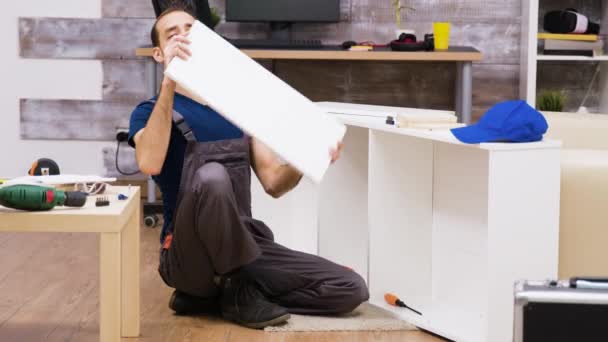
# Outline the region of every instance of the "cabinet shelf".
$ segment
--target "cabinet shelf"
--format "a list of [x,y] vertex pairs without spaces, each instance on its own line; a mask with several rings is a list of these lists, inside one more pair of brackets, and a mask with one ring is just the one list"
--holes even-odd
[[570,61],[577,62],[575,61],[588,62],[599,62],[608,61],[608,56],[596,56],[592,57],[584,56],[570,56],[550,55],[538,55],[537,58],[538,61]]
[[[554,9],[555,6],[548,6],[552,0],[521,0],[522,8],[522,36],[520,48],[521,52],[520,87],[520,98],[525,100],[531,105],[535,107],[538,89],[537,85],[538,81],[538,68],[543,66],[540,62],[563,62],[568,63],[568,68],[573,68],[580,67],[582,71],[585,66],[583,62],[600,62],[599,75],[597,83],[599,94],[608,94],[608,65],[602,62],[608,62],[608,55],[602,55],[593,57],[570,55],[563,56],[557,55],[544,55],[542,50],[539,52],[538,35],[541,30],[539,20],[544,14],[543,12],[546,7]],[[590,4],[599,3],[601,14],[598,21],[604,24],[600,29],[600,35],[608,36],[608,0],[587,0],[579,2]],[[603,113],[608,111],[608,96],[599,96],[599,111]],[[580,84],[581,87],[588,86],[584,84]]]

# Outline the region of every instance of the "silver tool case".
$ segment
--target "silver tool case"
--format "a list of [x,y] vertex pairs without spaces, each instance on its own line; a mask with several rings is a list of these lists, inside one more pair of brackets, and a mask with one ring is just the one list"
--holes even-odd
[[514,342],[567,342],[608,341],[608,278],[574,278],[569,281],[520,281],[515,286],[514,327]]

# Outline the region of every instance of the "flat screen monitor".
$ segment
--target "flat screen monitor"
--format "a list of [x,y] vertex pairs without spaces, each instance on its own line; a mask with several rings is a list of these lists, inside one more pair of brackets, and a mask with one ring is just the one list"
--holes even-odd
[[313,22],[321,23],[326,22],[340,22],[340,0],[226,0],[226,21],[239,22],[259,22],[282,23]]

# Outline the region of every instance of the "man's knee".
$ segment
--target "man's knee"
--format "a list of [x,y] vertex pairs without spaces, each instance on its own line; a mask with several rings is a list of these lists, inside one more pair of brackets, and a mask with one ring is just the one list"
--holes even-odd
[[195,182],[194,182],[199,190],[213,194],[228,194],[232,189],[231,179],[225,167],[217,162],[211,162],[204,165],[197,170],[195,176]]
[[345,285],[346,291],[342,305],[339,309],[340,313],[347,313],[352,311],[360,305],[365,302],[369,300],[369,291],[367,285],[364,280],[360,275],[355,272],[351,271],[345,275],[346,281]]

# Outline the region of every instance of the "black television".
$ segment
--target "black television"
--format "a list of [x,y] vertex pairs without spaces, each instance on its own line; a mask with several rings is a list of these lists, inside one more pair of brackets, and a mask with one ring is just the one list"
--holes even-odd
[[270,27],[269,38],[274,41],[290,41],[292,24],[297,23],[334,23],[340,21],[340,0],[226,0],[226,11],[225,13],[227,22],[255,22],[268,23]]
[[241,22],[257,22],[280,23],[314,22],[319,23],[339,22],[340,18],[340,0],[226,0],[226,21]]

